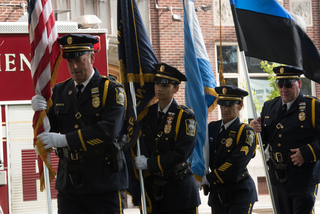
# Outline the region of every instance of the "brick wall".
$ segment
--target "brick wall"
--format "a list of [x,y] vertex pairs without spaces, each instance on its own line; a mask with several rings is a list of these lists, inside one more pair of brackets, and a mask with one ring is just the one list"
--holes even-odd
[[[179,14],[182,18],[182,22],[176,22],[172,21],[172,17],[169,10],[161,9],[156,9],[154,1],[150,0],[151,26],[152,44],[156,55],[160,62],[164,62],[180,69],[180,71],[184,72],[184,45],[183,22],[183,10],[173,10],[173,14]],[[215,75],[216,74],[215,43],[220,42],[220,31],[219,26],[214,26],[213,11],[213,0],[194,0],[195,7],[203,5],[211,5],[212,9],[204,13],[199,11],[197,14],[199,22],[205,42],[210,61]],[[320,19],[320,0],[312,0],[313,8],[313,27],[307,27],[307,32],[317,47],[320,49],[320,27],[319,23]],[[237,41],[234,27],[222,27],[222,42],[235,42]],[[183,8],[182,0],[158,0],[158,7],[167,7],[169,6]],[[184,104],[184,84],[182,84],[179,93],[175,95],[176,100],[181,104]],[[209,121],[216,120],[218,119],[218,112],[217,108],[209,115]],[[320,85],[316,83],[316,92],[318,97],[320,97]],[[289,10],[289,0],[284,0],[284,7]],[[219,76],[215,76],[217,82]]]
[[[0,0],[0,4],[9,4],[6,6],[0,6],[0,22],[16,22],[23,14],[23,8],[19,6],[21,3],[25,3],[25,5],[27,5],[27,1],[25,0],[20,0],[8,1]],[[27,7],[25,7],[25,11],[27,11]],[[11,5],[11,6],[9,5],[10,3]],[[16,5],[18,6],[13,6]]]

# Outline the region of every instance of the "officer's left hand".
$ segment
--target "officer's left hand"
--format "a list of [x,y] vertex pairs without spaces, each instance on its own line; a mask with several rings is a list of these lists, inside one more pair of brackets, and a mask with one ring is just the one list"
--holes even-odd
[[291,152],[295,154],[291,155],[291,159],[294,165],[298,165],[299,167],[304,163],[304,159],[301,153],[299,148],[295,149],[290,149]]
[[38,135],[37,138],[41,138],[42,142],[47,146],[44,146],[45,149],[48,149],[52,147],[64,147],[68,146],[67,140],[65,134],[61,134],[50,132],[45,132]]
[[136,169],[141,170],[149,169],[148,168],[147,162],[148,158],[146,158],[143,154],[142,156],[138,156],[134,158],[134,162],[135,162]]

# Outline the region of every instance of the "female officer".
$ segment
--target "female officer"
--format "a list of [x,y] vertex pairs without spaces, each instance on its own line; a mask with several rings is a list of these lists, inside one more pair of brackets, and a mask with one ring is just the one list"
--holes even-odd
[[148,213],[157,214],[197,214],[197,208],[200,203],[199,193],[188,160],[196,144],[196,122],[194,113],[189,109],[182,105],[178,105],[173,97],[176,92],[178,92],[181,81],[187,81],[186,77],[174,67],[163,63],[155,65],[156,72],[155,77],[155,93],[159,102],[149,107],[147,115],[142,119],[143,129],[143,140],[149,153],[135,158],[135,165],[137,169],[145,170],[144,174],[149,173],[150,175],[145,178],[145,184],[147,201],[152,203],[149,207]]
[[252,213],[252,208],[255,201],[257,201],[257,195],[254,182],[248,172],[246,167],[255,153],[256,145],[256,139],[254,130],[246,124],[240,123],[238,115],[243,106],[243,97],[248,96],[247,92],[234,86],[223,86],[214,88],[219,95],[218,103],[220,106],[222,116],[222,120],[209,123],[210,165],[211,172],[204,176],[202,184],[210,185],[210,193],[208,203],[212,210],[212,214],[245,214]]

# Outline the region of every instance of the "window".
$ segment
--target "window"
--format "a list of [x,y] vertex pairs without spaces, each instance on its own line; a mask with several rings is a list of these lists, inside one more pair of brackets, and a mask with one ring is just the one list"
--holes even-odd
[[[223,69],[224,77],[227,85],[233,85],[243,89],[247,90],[247,84],[245,76],[245,71],[242,60],[239,50],[237,45],[233,44],[226,44],[222,46]],[[268,76],[269,74],[263,71],[260,64],[262,60],[252,57],[245,57],[250,80],[250,85],[254,95],[255,104],[256,110],[256,114],[259,116],[262,109],[263,105],[266,100],[268,95],[272,89],[269,83]],[[251,106],[250,99],[246,98],[244,100],[244,109],[240,113],[240,120],[246,122],[253,118],[253,112]],[[311,95],[315,93],[315,84],[311,81],[303,76],[302,77],[302,86],[301,90],[303,94]],[[220,46],[217,42],[216,49],[216,62],[217,67],[216,69],[218,74],[220,63]]]

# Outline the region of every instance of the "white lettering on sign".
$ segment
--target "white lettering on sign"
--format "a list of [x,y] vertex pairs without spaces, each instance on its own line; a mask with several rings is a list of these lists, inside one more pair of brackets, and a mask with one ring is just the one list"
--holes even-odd
[[23,66],[23,61],[25,64],[29,69],[30,71],[31,69],[31,64],[24,54],[20,53],[22,54],[19,54],[20,58],[20,71],[24,71]]
[[[16,54],[4,54],[5,58],[5,71],[8,72],[15,72],[17,70],[16,67],[16,60],[19,60],[20,64],[20,71],[24,71],[24,65],[26,65],[30,71],[31,69],[31,64],[30,62],[25,55],[26,54],[20,53],[19,55],[19,59],[16,59]],[[0,56],[0,72],[2,71],[1,68],[1,53]]]
[[[15,54],[5,54],[5,57],[6,67],[5,71],[10,71],[8,72],[16,71],[16,67],[13,67],[11,70],[10,68],[10,64],[14,66],[15,64],[15,59],[14,61],[15,58]],[[14,59],[12,60],[10,60],[10,57],[13,57]]]

